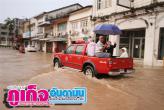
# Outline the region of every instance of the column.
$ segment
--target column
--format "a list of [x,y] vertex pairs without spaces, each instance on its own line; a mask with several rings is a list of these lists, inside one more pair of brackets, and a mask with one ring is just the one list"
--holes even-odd
[[144,61],[144,65],[151,66],[153,66],[153,62],[154,52],[154,44],[155,30],[155,19],[156,18],[152,17],[148,19],[149,23],[149,26],[146,30],[145,42],[145,46]]
[[112,43],[112,46],[115,42],[117,45],[115,49],[114,48],[113,56],[119,56],[119,50],[120,36],[118,35],[110,35],[109,37],[109,41],[113,42]]

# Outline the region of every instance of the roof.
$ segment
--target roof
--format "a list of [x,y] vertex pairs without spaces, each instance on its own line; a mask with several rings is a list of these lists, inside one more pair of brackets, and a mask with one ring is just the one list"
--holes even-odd
[[83,7],[74,11],[70,12],[70,14],[83,10],[88,8],[92,8],[93,6],[92,5],[88,5],[88,6]]
[[47,12],[43,12],[33,17],[36,18],[41,17],[45,15],[46,13],[47,15]]
[[83,7],[83,6],[78,3],[76,3],[71,5],[70,5],[60,8],[47,12],[48,13],[54,12],[57,11],[70,7],[78,5],[78,6]]
[[49,19],[51,23],[62,18],[63,19],[68,18],[69,17],[69,13],[66,14],[62,16],[51,19]]
[[50,11],[46,12],[43,12],[33,17],[36,18],[41,17],[45,15],[46,14],[47,14],[57,11],[67,8],[78,5],[79,6],[83,8],[83,6],[78,3],[70,5],[60,8]]

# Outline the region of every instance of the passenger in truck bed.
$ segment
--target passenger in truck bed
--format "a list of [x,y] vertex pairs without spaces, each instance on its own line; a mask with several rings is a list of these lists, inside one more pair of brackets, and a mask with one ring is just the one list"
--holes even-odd
[[106,52],[107,50],[108,54],[109,52],[112,57],[113,55],[113,51],[115,47],[116,49],[117,44],[115,42],[113,46],[111,42],[112,41],[108,41],[107,44]]
[[120,58],[128,58],[129,57],[127,51],[128,50],[124,47],[125,48],[120,49],[121,53]]
[[96,45],[95,52],[95,56],[101,58],[108,58],[112,55],[110,53],[104,52],[107,47],[107,44],[104,45],[105,38],[103,37],[105,36],[99,36],[99,40]]
[[89,37],[88,42],[87,48],[86,51],[87,55],[93,57],[95,56],[95,50],[96,44],[93,39],[94,38]]

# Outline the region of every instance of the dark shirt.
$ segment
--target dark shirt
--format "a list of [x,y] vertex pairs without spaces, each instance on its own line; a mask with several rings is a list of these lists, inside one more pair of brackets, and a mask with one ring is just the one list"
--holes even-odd
[[106,51],[112,55],[110,56],[113,56],[113,52],[114,48],[118,45],[116,44],[112,45],[109,46],[111,47],[106,48]]

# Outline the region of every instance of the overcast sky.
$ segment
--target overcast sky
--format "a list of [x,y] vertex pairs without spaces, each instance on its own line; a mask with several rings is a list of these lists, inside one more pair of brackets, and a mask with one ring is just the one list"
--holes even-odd
[[89,5],[93,4],[92,3],[92,0],[0,0],[0,22],[3,22],[7,17],[16,18],[14,17],[23,18],[28,18],[36,15],[42,12],[47,11],[48,11],[65,6],[76,3],[79,3],[84,6]]

